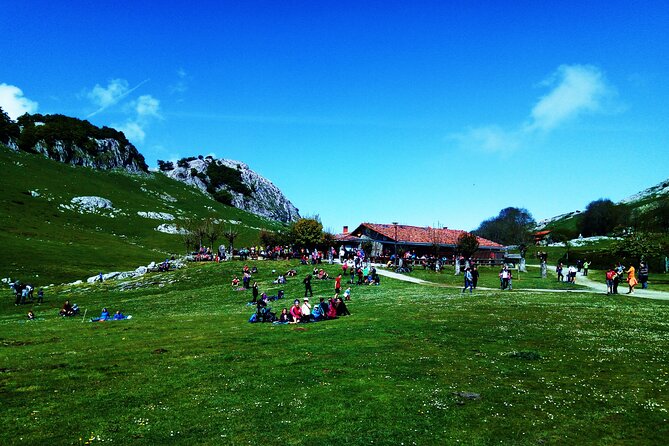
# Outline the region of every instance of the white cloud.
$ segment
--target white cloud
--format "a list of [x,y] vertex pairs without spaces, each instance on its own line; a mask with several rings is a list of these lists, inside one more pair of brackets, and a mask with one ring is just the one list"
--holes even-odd
[[100,107],[105,108],[115,104],[123,98],[129,92],[129,85],[127,81],[123,79],[111,79],[106,87],[103,87],[98,84],[87,94],[88,98],[96,105]]
[[87,93],[87,97],[99,108],[95,111],[89,114],[88,117],[91,117],[103,111],[107,108],[116,104],[149,81],[149,79],[144,80],[134,87],[129,89],[129,83],[124,79],[111,79],[106,87],[103,87],[98,84],[95,85],[91,91]]
[[528,125],[528,130],[552,130],[567,120],[585,112],[595,112],[601,110],[603,100],[613,91],[607,84],[601,71],[596,67],[589,65],[563,65],[543,84],[554,87],[551,91],[540,99],[531,112],[530,121]]
[[142,118],[155,117],[160,118],[159,110],[160,106],[160,101],[150,95],[142,95],[137,99],[135,107],[136,112],[138,116]]
[[170,93],[174,94],[178,93],[179,94],[186,92],[188,89],[188,84],[190,76],[187,73],[183,68],[179,68],[176,73],[179,80],[173,84],[169,86]]
[[4,83],[0,83],[0,106],[12,120],[16,120],[20,116],[26,113],[35,113],[38,108],[38,103],[25,97],[21,89],[15,86]]
[[508,153],[517,149],[520,144],[520,135],[516,133],[506,131],[498,126],[491,125],[466,129],[468,130],[461,134],[453,135],[453,139],[457,140],[462,148],[466,150],[482,150],[487,152]]
[[146,134],[143,128],[138,122],[134,121],[129,121],[124,124],[120,126],[117,126],[119,130],[123,132],[126,137],[132,142],[143,142],[145,138]]
[[606,82],[603,72],[597,67],[590,65],[562,65],[545,81],[540,84],[552,89],[533,106],[526,121],[510,128],[505,129],[497,125],[488,125],[469,128],[463,133],[450,136],[458,142],[461,148],[467,150],[481,150],[489,152],[507,153],[533,142],[538,137],[554,130],[568,121],[582,114],[606,111],[611,102],[609,99],[615,94],[615,90]]
[[129,110],[132,114],[125,123],[118,127],[130,141],[142,143],[146,136],[146,127],[152,122],[157,119],[162,119],[160,112],[160,101],[150,95],[143,95],[131,102]]

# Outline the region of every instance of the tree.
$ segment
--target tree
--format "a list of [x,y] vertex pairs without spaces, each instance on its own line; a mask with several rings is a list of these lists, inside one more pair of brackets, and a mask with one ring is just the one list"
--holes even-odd
[[491,240],[504,245],[511,245],[527,243],[531,240],[531,232],[535,225],[535,221],[530,213],[525,209],[512,207],[508,207],[500,211],[499,215],[484,221],[473,233],[478,236]]
[[470,258],[479,248],[479,242],[476,236],[468,232],[462,232],[458,237],[456,248],[458,253],[466,258]]
[[173,162],[169,161],[157,160],[158,167],[161,172],[173,170],[174,166]]
[[291,225],[290,233],[294,245],[299,248],[312,247],[318,246],[321,242],[323,238],[323,226],[316,218],[300,218]]
[[599,199],[588,204],[579,221],[579,230],[582,235],[588,236],[608,235],[617,225],[625,223],[626,217],[626,207],[614,204],[610,199]]
[[663,253],[661,236],[657,234],[641,232],[635,232],[622,239],[617,241],[612,247],[613,253],[618,256],[631,262],[637,266],[641,260],[649,261],[647,260],[660,257]]
[[234,229],[230,226],[230,227],[222,232],[223,237],[228,241],[230,254],[233,255],[234,251],[234,240],[238,237],[239,233],[240,232]]
[[180,232],[187,254],[191,253],[191,251],[195,246],[197,239],[193,232],[195,225],[194,220],[190,219],[186,219],[176,224],[177,228]]
[[20,135],[20,128],[16,123],[12,121],[6,112],[0,106],[0,143],[8,144],[12,141],[16,142]]
[[204,221],[204,229],[205,235],[204,233],[205,238],[209,243],[210,248],[213,250],[214,245],[223,233],[223,229],[220,224],[217,224],[213,219],[209,218]]

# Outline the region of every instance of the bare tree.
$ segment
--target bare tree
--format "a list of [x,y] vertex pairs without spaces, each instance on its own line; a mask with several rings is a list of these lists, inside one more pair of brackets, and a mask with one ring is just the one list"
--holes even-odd
[[196,241],[196,238],[193,231],[195,225],[193,219],[185,219],[176,225],[182,238],[187,254],[189,254],[194,246]]
[[216,223],[212,218],[208,218],[203,222],[204,230],[205,234],[204,235],[209,244],[212,251],[215,243],[221,236],[223,232],[223,229],[221,225]]
[[234,247],[234,240],[238,237],[239,233],[240,232],[236,230],[231,227],[229,227],[229,228],[223,231],[222,234],[224,238],[228,241],[231,257],[233,257],[234,250],[233,245]]

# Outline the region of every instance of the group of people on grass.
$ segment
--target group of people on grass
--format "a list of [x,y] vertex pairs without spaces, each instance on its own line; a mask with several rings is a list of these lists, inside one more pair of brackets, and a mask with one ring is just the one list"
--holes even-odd
[[648,288],[648,267],[647,263],[642,261],[639,266],[638,279],[635,267],[631,265],[626,271],[624,266],[620,263],[615,264],[607,270],[606,274],[607,294],[618,294],[618,287],[622,278],[626,275],[625,279],[628,285],[628,290],[627,294],[634,294],[635,288],[640,282],[643,290]]
[[[578,270],[577,266],[571,265],[567,266],[566,275],[565,274],[564,266],[561,262],[556,266],[557,280],[560,282],[575,283]],[[584,275],[587,275],[587,269],[584,269]]]
[[479,277],[479,272],[477,266],[473,265],[475,266],[470,267],[466,267],[464,273],[464,286],[462,292],[463,293],[468,289],[470,289],[470,295],[477,286]]
[[[31,284],[24,284],[17,280],[9,284],[15,295],[15,304],[16,306],[34,302],[34,295],[35,287]],[[37,292],[37,303],[42,305],[44,296],[44,292],[42,288],[39,288]]]
[[112,316],[106,307],[102,309],[100,316],[95,318],[91,318],[90,322],[102,322],[112,320],[122,320],[131,318],[131,316],[126,316],[118,309]]

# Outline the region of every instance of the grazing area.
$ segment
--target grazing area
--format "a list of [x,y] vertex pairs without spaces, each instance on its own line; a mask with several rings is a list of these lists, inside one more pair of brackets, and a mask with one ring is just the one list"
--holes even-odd
[[[42,305],[14,307],[11,292],[3,287],[0,308],[0,387],[3,408],[0,418],[0,444],[222,444],[351,444],[502,444],[525,445],[550,444],[663,444],[669,436],[669,357],[669,302],[587,293],[534,293],[530,291],[476,291],[462,295],[458,289],[420,285],[382,278],[380,286],[352,286],[351,316],[316,323],[293,325],[249,324],[251,291],[230,286],[234,275],[240,276],[244,263],[192,264],[183,270],[147,274],[139,279],[47,288]],[[313,268],[292,262],[255,262],[260,292],[275,296],[281,288],[287,297],[270,304],[276,312],[304,295],[302,280]],[[334,280],[313,280],[314,303],[333,294]],[[104,307],[133,317],[121,321],[89,322]],[[67,298],[80,307],[79,317],[61,318],[57,312]],[[293,268],[299,273],[284,285],[272,284],[278,274]],[[32,307],[37,320],[28,321],[25,313]],[[339,267],[324,266],[333,278]]]
[[[237,246],[256,243],[259,229],[281,230],[284,225],[217,202],[197,189],[171,179],[160,173],[146,174],[129,174],[123,171],[102,171],[59,163],[38,155],[11,151],[0,144],[0,165],[4,171],[0,178],[0,228],[0,243],[8,255],[0,257],[0,270],[5,278],[19,279],[25,283],[46,284],[84,279],[100,271],[135,269],[152,261],[159,261],[172,254],[185,254],[185,246],[182,237],[173,233],[177,225],[188,219],[214,218],[226,227],[238,231]],[[103,199],[83,206],[78,200],[97,196]],[[220,242],[228,244],[221,236]]]

